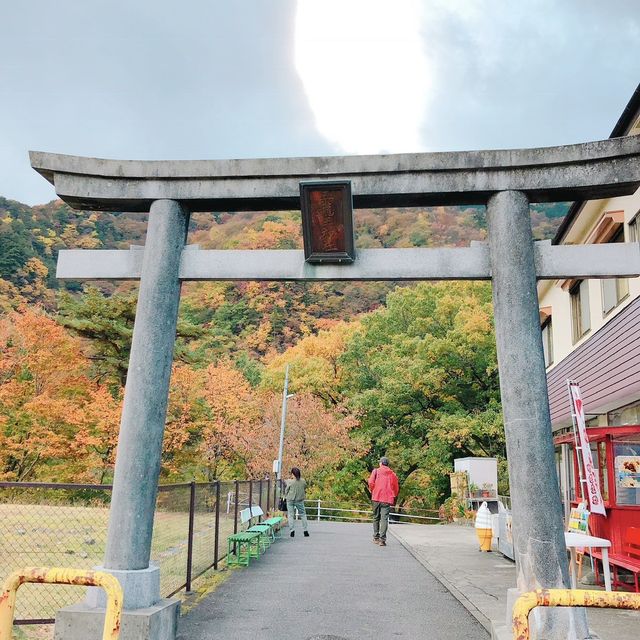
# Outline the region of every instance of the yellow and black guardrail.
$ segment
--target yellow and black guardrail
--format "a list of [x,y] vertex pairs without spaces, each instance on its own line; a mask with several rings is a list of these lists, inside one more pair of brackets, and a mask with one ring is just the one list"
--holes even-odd
[[107,602],[102,640],[118,640],[120,633],[123,599],[123,594],[121,586],[117,579],[113,576],[104,572],[62,568],[31,567],[13,572],[4,582],[0,596],[0,640],[11,640],[17,590],[22,584],[29,583],[52,584],[61,584],[102,587],[105,591],[107,596]]
[[523,594],[517,599],[513,608],[512,627],[514,640],[529,640],[530,636],[529,623],[529,613],[536,607],[584,607],[630,609],[640,610],[640,593],[616,592],[611,592],[592,590],[553,589],[540,589]]

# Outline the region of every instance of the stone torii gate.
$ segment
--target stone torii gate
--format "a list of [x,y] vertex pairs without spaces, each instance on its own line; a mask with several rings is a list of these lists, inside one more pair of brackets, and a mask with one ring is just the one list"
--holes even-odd
[[[640,136],[567,146],[535,149],[369,156],[203,161],[118,161],[31,152],[31,166],[53,184],[59,197],[76,209],[150,212],[145,249],[60,251],[57,277],[71,279],[140,279],[140,289],[121,424],[104,567],[119,578],[125,591],[125,638],[174,638],[177,607],[174,601],[159,600],[159,569],[149,565],[154,511],[180,292],[181,280],[412,280],[475,279],[492,281],[500,385],[508,454],[519,589],[570,587],[560,499],[556,475],[536,286],[536,279],[600,278],[640,276],[640,244],[556,246],[532,238],[528,203],[604,198],[632,194],[640,184]],[[489,242],[458,248],[360,250],[352,265],[322,265],[305,263],[303,251],[207,251],[185,246],[190,211],[292,210],[300,207],[300,181],[350,180],[355,208],[486,204]],[[97,624],[98,597],[89,593],[88,602],[58,613],[56,638],[84,638]],[[540,619],[541,638],[586,637],[586,617],[556,610]]]

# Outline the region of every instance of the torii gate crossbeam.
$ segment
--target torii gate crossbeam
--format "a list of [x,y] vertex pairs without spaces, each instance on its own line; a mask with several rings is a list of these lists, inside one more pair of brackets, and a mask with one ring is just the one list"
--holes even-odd
[[[140,278],[140,289],[118,447],[105,565],[124,585],[126,610],[158,605],[157,571],[148,566],[181,279],[491,279],[501,391],[509,464],[519,589],[569,587],[560,498],[556,476],[536,285],[536,278],[630,276],[640,273],[638,244],[609,247],[558,247],[533,242],[528,202],[604,198],[633,193],[640,184],[640,135],[570,146],[538,149],[352,157],[156,162],[104,160],[31,152],[32,166],[55,185],[58,195],[76,209],[150,211],[145,251],[103,252],[61,252],[58,275],[68,278]],[[212,252],[184,249],[190,211],[282,210],[299,208],[299,182],[336,178],[352,180],[354,207],[420,206],[442,204],[487,204],[488,245],[478,244],[465,249],[434,249],[362,251],[352,266],[305,265],[299,251],[262,253]],[[585,615],[556,611],[544,615],[539,636],[555,640],[567,637],[571,627],[579,638],[588,635]],[[65,624],[84,637],[86,616],[79,623],[70,612]]]
[[[309,264],[304,261],[304,252],[299,250],[201,250],[195,245],[188,245],[183,249],[177,278],[184,281],[212,280],[221,281],[374,281],[459,280],[491,280],[491,271],[489,246],[482,242],[472,242],[470,247],[438,248],[365,249],[359,251],[357,261],[347,265],[325,265]],[[538,241],[533,244],[536,279],[636,277],[640,275],[640,243],[553,246],[550,241]],[[61,279],[108,279],[137,280],[141,278],[144,247],[132,247],[128,250],[61,250],[58,255],[56,278]]]

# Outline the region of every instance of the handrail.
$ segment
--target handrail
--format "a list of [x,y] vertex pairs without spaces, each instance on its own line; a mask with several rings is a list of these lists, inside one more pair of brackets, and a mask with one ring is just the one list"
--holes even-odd
[[388,515],[392,515],[398,517],[403,517],[415,519],[431,520],[438,521],[442,520],[438,517],[428,516],[423,516],[412,514],[407,514],[392,512]]
[[[306,503],[317,505],[318,500],[323,504],[336,505],[342,505],[346,503],[344,501],[327,499],[319,499],[309,499],[305,500]],[[438,509],[427,509],[414,507],[394,506],[394,508],[401,510],[412,509],[412,512],[419,513],[438,513]],[[363,508],[367,510],[371,510],[371,503],[349,503],[349,508],[339,507],[348,510],[353,510],[357,508]]]
[[35,583],[64,584],[86,586],[99,586],[105,590],[107,597],[107,602],[102,640],[117,640],[120,635],[123,595],[120,583],[114,576],[104,572],[62,568],[29,567],[14,572],[8,576],[4,583],[0,597],[0,640],[11,640],[17,589],[24,583]]
[[[366,522],[370,522],[372,518],[363,518],[353,517],[353,514],[366,514],[371,515],[371,509],[365,509],[333,507],[324,506],[321,499],[309,499],[304,502],[309,504],[312,510],[311,517],[315,517],[317,520],[326,519],[339,519]],[[441,518],[433,516],[426,516],[409,513],[402,513],[394,511],[388,514],[398,518],[403,518],[434,521],[439,522]],[[343,515],[332,515],[335,513],[347,513],[351,516]],[[420,511],[436,513],[436,511],[424,509]],[[333,501],[325,501],[331,505]],[[355,505],[358,506],[366,506],[364,505]],[[313,511],[317,512],[314,515]]]
[[591,590],[554,589],[540,589],[522,594],[514,603],[512,619],[513,640],[530,640],[530,634],[528,617],[532,609],[539,606],[548,607],[588,607],[633,609],[640,610],[640,593],[611,592]]

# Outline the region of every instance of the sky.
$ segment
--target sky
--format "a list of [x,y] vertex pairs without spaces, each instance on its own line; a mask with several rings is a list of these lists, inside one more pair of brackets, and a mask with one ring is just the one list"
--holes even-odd
[[29,204],[44,203],[56,197],[52,187],[29,167],[28,150],[123,159],[200,159],[339,155],[548,146],[607,138],[640,80],[640,0],[292,0],[25,0],[0,3],[0,195]]

